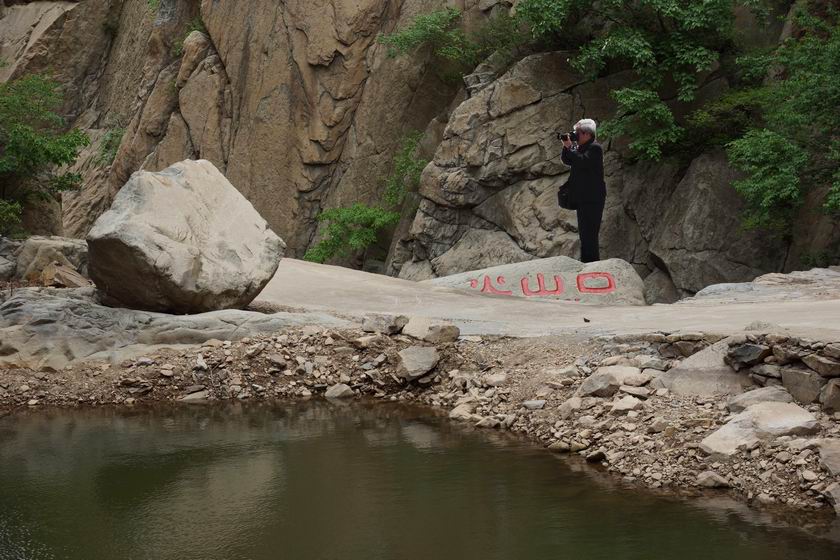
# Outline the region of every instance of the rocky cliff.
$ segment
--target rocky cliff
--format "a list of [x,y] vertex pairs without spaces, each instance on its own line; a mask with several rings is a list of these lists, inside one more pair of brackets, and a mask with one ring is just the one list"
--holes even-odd
[[[82,237],[134,170],[156,171],[187,158],[206,158],[223,171],[299,255],[315,235],[314,217],[325,207],[371,199],[379,195],[378,189],[401,137],[411,130],[422,129],[448,105],[458,89],[441,81],[427,59],[388,59],[384,48],[374,42],[378,33],[390,31],[418,14],[444,6],[444,0],[294,0],[289,2],[220,0],[160,0],[158,7],[146,0],[84,0],[77,2],[15,2],[2,8],[0,56],[11,63],[0,71],[2,81],[27,73],[50,71],[66,88],[68,122],[87,130],[95,141],[76,166],[85,179],[81,191],[65,197],[60,227],[52,224],[53,232]],[[125,130],[112,164],[102,163],[99,152],[107,133]],[[480,8],[460,7],[479,16]]]
[[[80,191],[65,195],[61,208],[52,208],[53,220],[40,220],[36,231],[83,237],[134,170],[158,171],[182,159],[207,159],[216,165],[288,243],[290,256],[301,256],[317,236],[316,216],[325,208],[378,200],[393,156],[406,132],[425,130],[423,145],[432,161],[404,209],[404,219],[392,236],[386,272],[406,278],[427,279],[493,265],[558,255],[577,255],[576,216],[557,207],[555,193],[565,174],[555,133],[585,116],[601,121],[614,112],[609,92],[626,81],[628,75],[618,70],[592,82],[572,72],[564,52],[535,53],[506,68],[485,62],[460,85],[442,79],[435,59],[422,51],[411,57],[389,58],[375,36],[403,27],[417,15],[451,4],[463,10],[465,26],[513,4],[503,0],[253,0],[159,0],[6,1],[0,9],[0,57],[10,63],[0,69],[0,81],[32,72],[51,72],[66,88],[67,122],[86,130],[95,141],[75,165],[85,181]],[[715,150],[684,162],[634,163],[620,143],[607,144],[608,203],[602,236],[604,254],[630,261],[645,279],[650,301],[665,301],[696,292],[709,284],[749,280],[765,272],[801,268],[811,257],[840,243],[840,229],[811,203],[802,208],[791,239],[741,229],[740,199],[730,185],[736,174]],[[712,98],[729,87],[722,71],[706,75],[699,101]],[[775,42],[779,29],[751,29],[754,41]],[[114,142],[112,158],[102,158],[103,146]]]

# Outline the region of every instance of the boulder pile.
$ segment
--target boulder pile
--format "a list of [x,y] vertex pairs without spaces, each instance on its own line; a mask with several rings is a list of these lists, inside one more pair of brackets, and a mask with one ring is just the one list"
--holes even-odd
[[88,236],[90,276],[100,290],[116,303],[134,309],[179,313],[196,313],[247,306],[274,275],[284,252],[285,243],[270,230],[266,222],[254,208],[209,161],[188,161],[176,164],[158,173],[136,172],[118,193],[111,208],[97,220]]
[[735,370],[748,375],[758,386],[783,386],[797,402],[804,404],[819,403],[826,412],[840,412],[840,342],[815,341],[779,334],[747,335],[730,340],[725,360]]

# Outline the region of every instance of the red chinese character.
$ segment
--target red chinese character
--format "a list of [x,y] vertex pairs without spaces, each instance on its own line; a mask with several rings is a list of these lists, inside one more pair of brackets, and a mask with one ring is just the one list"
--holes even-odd
[[562,278],[558,276],[554,275],[555,286],[555,290],[547,290],[545,284],[545,279],[543,273],[538,273],[537,275],[538,291],[531,291],[529,281],[529,277],[526,276],[521,278],[520,283],[523,294],[527,297],[561,295],[564,291],[564,286]]
[[[614,292],[616,288],[616,283],[612,274],[605,272],[594,272],[577,275],[577,286],[580,293],[606,294]],[[603,287],[587,287],[585,282],[595,279],[600,279],[602,278],[607,280],[607,286]]]

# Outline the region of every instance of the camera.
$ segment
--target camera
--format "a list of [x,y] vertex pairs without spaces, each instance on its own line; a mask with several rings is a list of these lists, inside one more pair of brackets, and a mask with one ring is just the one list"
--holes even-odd
[[572,142],[577,142],[578,139],[578,135],[576,131],[571,131],[573,132],[563,133],[558,133],[558,136],[561,141],[565,141],[568,140]]

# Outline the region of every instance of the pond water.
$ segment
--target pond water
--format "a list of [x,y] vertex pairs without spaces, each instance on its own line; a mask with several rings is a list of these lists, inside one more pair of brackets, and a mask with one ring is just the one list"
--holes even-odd
[[379,404],[344,405],[314,402],[296,405],[202,406],[123,410],[41,411],[0,418],[0,559],[159,560],[260,560],[267,559],[392,560],[644,559],[839,560],[840,550],[834,524],[817,534],[750,520],[738,508],[715,501],[667,499],[603,483],[593,471],[536,448],[482,432],[472,432],[431,417],[427,411]]

